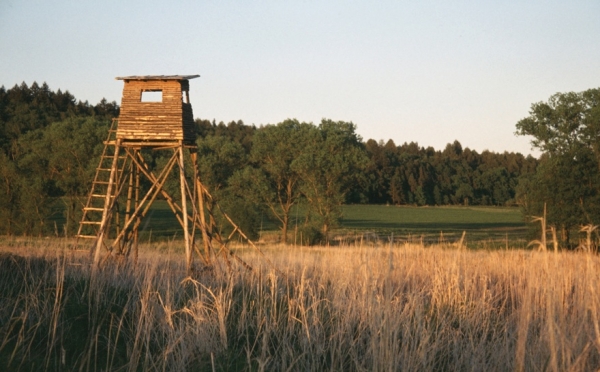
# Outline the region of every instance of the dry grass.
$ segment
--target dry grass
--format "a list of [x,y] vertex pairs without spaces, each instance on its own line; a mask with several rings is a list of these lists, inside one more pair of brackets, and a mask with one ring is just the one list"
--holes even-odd
[[96,280],[91,282],[87,255],[69,250],[61,241],[31,242],[4,242],[0,262],[0,370],[205,370],[325,370],[362,371],[467,370],[586,371],[600,368],[599,257],[588,253],[513,251],[471,251],[440,246],[350,246],[326,248],[270,247],[265,252],[281,273],[247,249],[236,250],[255,270],[251,272],[240,267],[228,273],[218,267],[184,280],[185,267],[182,254],[174,252],[175,243],[148,252],[137,265],[112,265],[102,270]]

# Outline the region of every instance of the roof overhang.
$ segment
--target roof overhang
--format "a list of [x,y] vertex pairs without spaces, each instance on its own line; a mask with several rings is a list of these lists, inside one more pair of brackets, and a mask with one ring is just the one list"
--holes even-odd
[[122,80],[126,81],[131,80],[137,80],[141,81],[152,80],[179,80],[177,81],[185,80],[189,80],[195,78],[200,77],[200,75],[145,75],[143,76],[132,76],[116,77],[115,80]]

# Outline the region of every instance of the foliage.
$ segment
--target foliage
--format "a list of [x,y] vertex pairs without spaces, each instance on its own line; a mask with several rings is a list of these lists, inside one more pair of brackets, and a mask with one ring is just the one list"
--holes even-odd
[[598,139],[600,132],[600,89],[592,89],[579,93],[558,93],[550,97],[548,101],[533,104],[530,111],[530,116],[517,122],[517,134],[533,136],[532,145],[543,151],[544,155],[536,173],[522,178],[519,187],[519,198],[526,214],[539,216],[545,203],[548,211],[548,223],[560,229],[562,240],[568,244],[570,239],[569,230],[578,225],[595,223],[600,220],[600,196],[598,188],[600,184],[600,143]]
[[211,136],[216,137],[227,137],[232,141],[242,145],[246,152],[249,153],[253,142],[253,137],[256,131],[256,127],[253,125],[245,125],[242,120],[232,121],[226,124],[223,122],[219,122],[218,125],[214,119],[211,123],[209,120],[195,119],[196,131],[199,137],[203,138]]
[[271,216],[279,223],[281,234],[281,241],[287,244],[291,209],[298,204],[302,196],[301,188],[302,176],[295,167],[300,158],[307,152],[316,129],[312,124],[301,123],[296,120],[289,119],[276,125],[268,125],[260,128],[253,137],[253,143],[250,158],[252,164],[236,174],[232,184],[238,195],[242,195],[260,205],[265,205]]
[[548,102],[540,102],[532,104],[529,117],[522,119],[516,125],[518,135],[529,135],[533,137],[531,144],[544,152],[553,155],[569,154],[577,148],[584,147],[591,148],[598,156],[600,147],[597,139],[600,134],[600,88],[597,88],[578,93],[572,92],[555,94],[549,98]]
[[326,243],[327,239],[319,225],[314,223],[305,223],[298,230],[297,243],[303,245],[312,246],[324,243]]
[[[337,224],[342,215],[340,206],[345,203],[363,203],[409,205],[505,205],[515,203],[516,178],[532,173],[538,164],[536,159],[512,153],[499,154],[485,151],[480,154],[461,145],[458,141],[448,144],[443,151],[422,147],[412,142],[398,146],[391,140],[377,142],[371,139],[363,142],[352,123],[324,119],[317,125],[289,119],[277,124],[258,127],[245,124],[240,120],[227,123],[197,119],[195,123],[198,139],[199,169],[202,181],[217,200],[250,226],[256,226],[257,216],[266,211],[279,227],[283,241],[288,241],[290,211],[300,204],[306,205],[303,225],[319,228],[325,235]],[[9,89],[0,88],[0,212],[0,234],[28,234],[71,233],[76,227],[81,211],[81,198],[86,195],[96,167],[110,119],[118,115],[119,107],[104,100],[95,105],[79,101],[67,91],[53,91],[45,84],[28,86],[24,83]],[[596,111],[590,110],[582,120],[588,125],[581,131],[595,157],[599,152],[592,140]],[[161,168],[168,159],[167,151],[144,151],[142,155],[150,166]],[[171,194],[179,195],[177,174],[171,174],[165,185]],[[590,108],[597,97],[592,93],[583,95]],[[148,182],[142,178],[142,189],[149,187]],[[51,221],[64,221],[59,227]]]
[[398,205],[507,205],[514,204],[515,192],[518,177],[533,172],[537,164],[537,160],[530,156],[526,157],[517,153],[493,153],[485,150],[480,154],[468,148],[463,149],[461,144],[457,141],[447,145],[443,151],[437,151],[431,147],[424,148],[413,142],[397,146],[391,141],[378,143],[372,139],[365,142],[366,152],[370,159],[365,172],[366,184],[361,186],[365,202],[379,204],[386,203]]
[[227,136],[217,135],[209,135],[197,140],[198,148],[198,167],[200,179],[212,195],[212,199],[208,200],[208,208],[218,216],[218,229],[228,234],[232,228],[225,218],[217,212],[216,202],[220,204],[225,212],[236,221],[247,235],[253,238],[257,237],[260,223],[260,215],[258,210],[251,207],[250,201],[234,193],[229,186],[234,172],[244,167],[248,161],[248,155],[242,145]]
[[292,167],[301,177],[300,189],[303,195],[307,199],[310,210],[322,227],[322,232],[326,236],[330,229],[336,226],[341,214],[341,206],[346,200],[347,194],[353,185],[360,179],[368,160],[364,153],[361,142],[361,138],[355,132],[356,126],[352,123],[323,119],[317,129],[312,131],[309,142],[303,153],[293,162]]
[[88,117],[109,118],[118,116],[118,105],[114,102],[109,103],[104,98],[99,104],[92,106],[86,102],[76,101],[75,97],[67,91],[63,92],[60,89],[54,93],[45,82],[41,87],[35,82],[29,87],[23,82],[20,86],[16,85],[12,88],[7,90],[2,86],[0,90],[0,149],[14,159],[15,144],[20,136],[32,130],[44,128],[52,123],[75,117]]
[[108,125],[108,118],[118,113],[118,106],[105,100],[94,106],[76,100],[69,92],[52,92],[45,83],[40,87],[36,82],[29,87],[25,83],[8,90],[0,88],[0,190],[0,202],[1,218],[0,233],[9,234],[21,233],[28,234],[40,234],[57,231],[49,223],[49,219],[56,211],[56,204],[61,202],[57,197],[66,197],[64,206],[57,208],[65,214],[66,229],[74,229],[81,207],[74,201],[87,192]]

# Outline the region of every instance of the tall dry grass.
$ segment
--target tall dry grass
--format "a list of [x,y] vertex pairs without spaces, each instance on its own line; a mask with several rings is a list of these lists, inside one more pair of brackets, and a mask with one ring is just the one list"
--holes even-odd
[[203,271],[193,278],[186,278],[183,256],[170,247],[155,248],[135,265],[107,265],[92,283],[86,257],[53,242],[44,249],[34,246],[5,248],[0,260],[0,370],[79,370],[83,371],[118,370],[336,370],[351,371],[478,370],[517,370],[586,371],[600,368],[599,279],[599,258],[589,253],[513,251],[473,251],[415,245],[388,246],[347,246],[326,248],[270,247],[265,250],[274,267],[247,249],[236,251],[255,268],[252,272],[245,269]]

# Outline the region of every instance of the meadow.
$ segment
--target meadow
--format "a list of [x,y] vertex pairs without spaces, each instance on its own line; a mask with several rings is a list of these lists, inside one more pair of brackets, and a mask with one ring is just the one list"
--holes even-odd
[[[372,205],[342,205],[342,217],[338,226],[333,232],[334,240],[346,240],[389,241],[392,236],[397,243],[419,240],[425,244],[451,242],[457,242],[466,231],[465,244],[472,248],[480,248],[501,247],[506,248],[507,244],[514,248],[525,248],[532,237],[520,209],[515,207],[449,206],[428,207]],[[181,228],[165,201],[159,201],[154,204],[149,216],[142,227],[142,237],[146,240],[171,238],[179,236]],[[273,235],[277,233],[277,226],[265,216],[260,223],[260,235],[270,242],[276,241]],[[291,241],[300,241],[300,237],[294,236],[296,220],[301,226],[305,212],[299,207],[293,210],[290,226]]]
[[344,205],[343,210],[343,216],[340,227],[342,231],[353,231],[357,234],[368,232],[385,237],[393,235],[400,240],[423,236],[427,242],[439,242],[440,234],[445,239],[455,241],[461,237],[463,232],[467,232],[467,239],[475,247],[500,241],[505,245],[507,238],[510,242],[512,247],[521,246],[527,241],[528,232],[524,218],[519,208],[512,207],[450,206],[428,207],[375,205]]
[[169,371],[201,370],[408,371],[484,370],[489,371],[587,371],[600,369],[600,261],[596,254],[577,252],[543,252],[517,249],[469,250],[449,244],[424,245],[411,243],[345,244],[329,247],[263,246],[265,258],[246,245],[233,249],[252,269],[233,264],[229,270],[223,261],[209,268],[198,265],[194,276],[187,277],[179,241],[168,241],[142,246],[139,262],[109,262],[93,276],[90,270],[88,252],[75,249],[71,240],[59,239],[2,238],[0,248],[0,370]]

